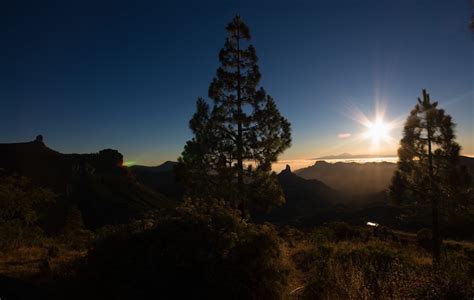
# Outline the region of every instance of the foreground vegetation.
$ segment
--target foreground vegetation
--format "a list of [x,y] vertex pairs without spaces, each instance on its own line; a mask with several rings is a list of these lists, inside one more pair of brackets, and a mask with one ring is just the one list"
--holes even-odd
[[403,299],[409,298],[426,299],[471,299],[474,294],[474,243],[449,241],[444,246],[442,263],[436,266],[431,263],[430,246],[423,230],[417,235],[392,231],[387,228],[356,227],[345,223],[333,223],[303,231],[290,227],[277,228],[270,224],[253,224],[241,219],[237,210],[231,209],[221,202],[202,205],[188,202],[171,211],[154,213],[142,220],[119,226],[108,226],[79,239],[59,237],[54,239],[45,239],[39,243],[19,246],[14,249],[4,250],[0,263],[0,273],[21,280],[27,290],[41,291],[47,298],[99,298],[126,299],[143,296],[150,292],[168,298],[196,297],[203,298],[266,299],[296,298],[313,299]]

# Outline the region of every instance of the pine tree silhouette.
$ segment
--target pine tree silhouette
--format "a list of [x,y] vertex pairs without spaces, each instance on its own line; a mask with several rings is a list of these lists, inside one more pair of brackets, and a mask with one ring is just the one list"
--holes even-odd
[[454,125],[451,116],[447,115],[443,109],[438,108],[438,102],[432,102],[428,93],[423,89],[422,98],[418,98],[418,103],[410,113],[404,127],[404,135],[400,142],[398,169],[394,175],[390,189],[390,193],[395,199],[400,200],[408,193],[420,203],[430,203],[432,212],[433,260],[436,264],[440,259],[440,248],[442,242],[440,232],[440,207],[444,211],[460,205],[460,201],[463,197],[463,190],[469,186],[467,173],[459,165],[459,158],[460,146],[455,142]]
[[[284,150],[290,146],[291,142],[290,124],[279,112],[273,98],[268,95],[262,87],[258,87],[261,76],[257,63],[256,49],[249,43],[250,35],[248,26],[241,20],[240,16],[236,16],[226,28],[228,36],[219,54],[220,66],[209,88],[209,96],[213,101],[212,110],[203,98],[197,100],[197,111],[190,122],[190,127],[194,134],[194,138],[186,144],[181,160],[192,195],[197,196],[209,195],[227,200],[240,208],[243,213],[248,209],[248,201],[259,202],[259,206],[268,207],[282,202],[282,194],[276,183],[276,176],[270,173],[272,164]],[[262,184],[261,189],[272,186],[267,192],[276,199],[266,202],[265,197],[252,200],[252,196],[256,195],[256,191],[250,191],[257,181]],[[244,168],[246,162],[252,163],[252,167]]]

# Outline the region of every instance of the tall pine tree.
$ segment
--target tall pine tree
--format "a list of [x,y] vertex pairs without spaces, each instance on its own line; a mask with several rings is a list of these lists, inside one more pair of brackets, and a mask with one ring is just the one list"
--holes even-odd
[[423,89],[422,98],[418,98],[418,103],[410,113],[404,127],[404,134],[398,152],[399,159],[398,168],[394,175],[390,189],[391,196],[398,200],[408,196],[415,199],[419,205],[430,204],[432,217],[433,249],[433,261],[438,262],[440,258],[441,237],[440,226],[440,211],[448,212],[467,204],[462,202],[468,199],[465,197],[469,186],[469,177],[465,169],[459,165],[460,146],[455,142],[454,125],[451,116],[447,115],[443,109],[438,108],[438,102],[432,102],[428,93]]
[[189,123],[195,137],[187,143],[180,159],[182,174],[188,188],[188,195],[195,197],[211,197],[225,200],[240,208],[243,213],[254,207],[266,208],[280,204],[284,201],[281,189],[276,181],[276,176],[271,171],[271,164],[277,160],[279,154],[289,147],[291,143],[290,123],[280,114],[274,101],[259,84],[261,76],[258,66],[255,48],[249,43],[250,33],[248,26],[237,15],[226,28],[228,35],[219,54],[220,66],[217,70],[216,75],[210,85],[208,95],[213,101],[212,110],[206,101],[201,98],[197,101],[197,111]]

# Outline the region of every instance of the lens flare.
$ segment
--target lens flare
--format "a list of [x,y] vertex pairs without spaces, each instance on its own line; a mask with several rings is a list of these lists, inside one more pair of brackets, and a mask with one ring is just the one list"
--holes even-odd
[[368,125],[367,137],[371,139],[374,144],[378,144],[382,140],[386,141],[390,136],[389,135],[390,129],[389,125],[385,123],[381,120],[378,120],[374,122],[370,122]]
[[127,167],[131,167],[131,166],[135,165],[135,161],[126,161],[122,164]]
[[366,149],[372,154],[380,153],[380,151],[393,151],[396,147],[398,143],[396,139],[392,135],[402,127],[404,119],[404,116],[400,116],[394,119],[389,120],[385,120],[387,106],[384,101],[375,101],[374,119],[371,119],[354,104],[348,102],[345,106],[347,109],[345,115],[361,125],[365,128],[362,132],[351,134],[351,139],[347,140],[353,144],[364,143],[364,141],[370,141],[370,146]]

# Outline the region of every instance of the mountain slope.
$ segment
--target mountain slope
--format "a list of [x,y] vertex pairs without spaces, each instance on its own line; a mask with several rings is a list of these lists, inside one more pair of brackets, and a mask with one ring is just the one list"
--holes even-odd
[[174,167],[178,162],[166,161],[166,162],[156,167],[138,166],[140,165],[128,167],[137,179],[140,182],[158,192],[164,195],[172,200],[179,201],[181,200],[184,192],[184,188],[181,184],[177,182],[174,171]]
[[137,172],[149,172],[156,173],[173,171],[174,168],[177,163],[178,162],[171,161],[167,161],[157,166],[150,166],[134,165],[129,168]]
[[317,180],[307,180],[298,176],[292,172],[289,166],[278,175],[278,180],[285,194],[286,202],[283,206],[275,208],[268,213],[263,215],[258,215],[257,219],[281,223],[296,222],[302,218],[306,218],[325,211],[332,209],[338,201],[338,194],[323,183]]
[[[397,167],[397,163],[385,162],[368,162],[364,163],[346,162],[329,163],[325,161],[317,161],[314,165],[294,171],[296,174],[306,179],[316,179],[321,181],[342,193],[349,195],[363,195],[377,193],[385,190],[390,186],[392,177]],[[463,156],[460,157],[460,164],[466,166],[470,174],[474,179],[474,158]]]
[[341,192],[347,194],[363,194],[376,193],[385,190],[390,184],[393,172],[395,171],[397,166],[395,163],[385,162],[354,163],[356,162],[346,163],[341,162],[333,163],[328,163],[324,161],[317,161],[314,165],[306,168],[300,169],[295,172],[297,175],[307,179],[316,179]]
[[98,153],[86,154],[62,154],[49,148],[42,142],[42,138],[38,138],[34,141],[25,143],[0,144],[0,168],[4,174],[18,174],[29,178],[34,185],[50,188],[58,195],[56,203],[45,209],[45,228],[50,231],[62,228],[68,209],[75,205],[80,209],[86,224],[89,228],[95,228],[107,224],[123,223],[130,219],[146,213],[151,210],[170,206],[171,202],[162,195],[137,182],[122,165],[122,156],[118,151],[109,149],[103,150]]

